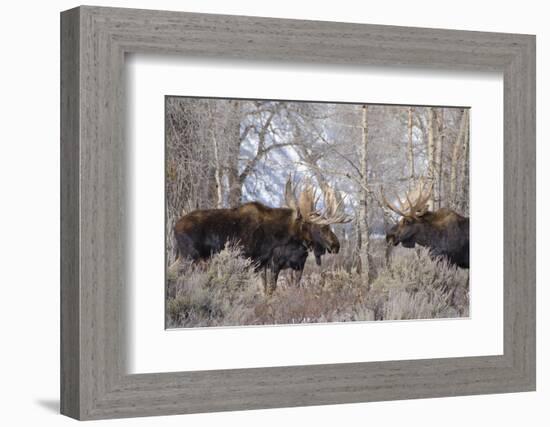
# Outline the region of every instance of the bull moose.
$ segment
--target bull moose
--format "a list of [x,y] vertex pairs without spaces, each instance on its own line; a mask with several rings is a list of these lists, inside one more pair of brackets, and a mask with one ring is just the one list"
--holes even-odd
[[299,285],[308,254],[307,249],[311,249],[314,254],[317,266],[321,266],[321,258],[326,252],[333,253],[338,253],[340,248],[339,240],[330,228],[330,224],[345,223],[352,220],[343,211],[343,200],[338,192],[334,191],[331,187],[325,185],[323,191],[325,206],[325,210],[323,214],[318,213],[317,206],[319,198],[310,182],[305,184],[298,198],[295,197],[295,192],[292,188],[289,179],[285,189],[285,199],[287,206],[307,214],[310,224],[311,242],[299,241],[292,241],[283,246],[279,246],[274,249],[270,264],[273,275],[273,283],[277,283],[277,278],[280,271],[287,268],[292,269],[292,281],[295,285]]
[[[330,228],[330,224],[342,223],[350,221],[343,211],[343,204],[335,191],[327,187],[325,193],[325,209],[322,214],[316,210],[317,198],[311,186],[306,186],[297,199],[290,177],[285,185],[285,196],[286,208],[272,208],[257,202],[250,202],[235,208],[221,209],[195,210],[179,219],[174,228],[174,233],[177,244],[178,257],[194,260],[206,259],[223,249],[228,242],[236,242],[241,248],[244,256],[252,259],[257,269],[263,269],[264,290],[269,294],[275,290],[279,271],[285,267],[302,272],[307,256],[307,250],[312,248],[319,264],[321,255],[326,252],[338,253],[340,245],[337,237]],[[268,288],[266,275],[268,266],[274,273]]]
[[388,202],[382,189],[380,194],[386,206],[402,217],[399,222],[389,229],[386,234],[387,243],[394,246],[400,243],[407,248],[412,248],[417,244],[428,248],[433,256],[442,256],[446,258],[453,264],[462,268],[469,268],[469,219],[447,208],[441,208],[433,212],[428,209],[428,204],[433,188],[433,182],[426,190],[425,181],[421,180],[416,196],[407,192],[404,202],[396,195],[398,206]]

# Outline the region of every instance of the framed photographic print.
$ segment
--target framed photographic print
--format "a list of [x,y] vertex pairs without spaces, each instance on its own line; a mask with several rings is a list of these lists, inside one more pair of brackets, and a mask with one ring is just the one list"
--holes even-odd
[[61,14],[61,153],[62,169],[61,412],[78,420],[524,391],[535,389],[535,36],[79,6]]
[[[265,100],[166,97],[166,258],[168,262],[166,313],[168,328],[255,325],[469,317],[469,294],[469,109]],[[390,182],[408,192],[403,196],[385,196],[383,185]],[[418,244],[427,250],[393,252],[393,247],[414,248]]]

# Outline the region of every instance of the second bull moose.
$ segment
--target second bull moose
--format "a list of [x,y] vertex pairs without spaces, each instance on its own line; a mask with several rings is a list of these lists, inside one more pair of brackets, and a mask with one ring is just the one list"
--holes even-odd
[[400,197],[396,197],[398,206],[387,201],[383,191],[381,191],[382,198],[387,207],[399,215],[402,219],[386,233],[386,239],[389,245],[396,245],[400,243],[407,248],[413,248],[416,244],[429,248],[431,254],[435,256],[442,256],[446,258],[453,264],[462,268],[469,268],[469,219],[447,208],[441,208],[433,212],[428,209],[428,204],[433,188],[433,183],[427,188],[422,179],[415,195],[408,193],[403,202]]
[[[324,252],[335,253],[339,251],[340,245],[337,237],[330,228],[331,224],[343,223],[352,220],[344,214],[343,201],[336,192],[328,186],[323,189],[325,208],[323,213],[316,211],[318,199],[312,185],[305,185],[297,198],[290,177],[285,185],[285,196],[286,208],[272,208],[257,202],[250,202],[235,208],[221,209],[195,210],[178,220],[174,229],[178,256],[194,260],[206,259],[222,250],[227,244],[232,242],[240,246],[244,256],[251,259],[258,270],[263,270],[263,280],[266,293],[272,293],[276,287],[278,275],[281,269],[289,268],[298,271],[298,278],[304,267],[308,251],[313,249],[318,265]],[[269,285],[267,281],[267,267],[273,271]]]

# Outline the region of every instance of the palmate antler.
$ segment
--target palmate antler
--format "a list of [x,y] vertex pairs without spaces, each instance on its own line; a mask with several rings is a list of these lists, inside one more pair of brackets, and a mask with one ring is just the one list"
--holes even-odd
[[344,212],[345,203],[339,192],[326,185],[323,192],[325,209],[322,213],[317,210],[317,205],[320,199],[320,196],[317,191],[309,181],[303,184],[298,199],[296,199],[295,192],[292,186],[291,176],[285,185],[285,201],[288,207],[298,211],[305,221],[315,224],[322,225],[326,225],[349,222],[353,219]]
[[324,203],[325,209],[321,214],[315,213],[310,217],[309,221],[315,224],[322,225],[326,225],[351,222],[353,218],[349,216],[345,213],[345,198],[342,197],[340,193],[336,191],[328,185],[326,185],[323,192],[324,194]]
[[385,205],[400,216],[416,219],[426,213],[428,209],[428,205],[433,189],[433,183],[432,181],[426,191],[425,179],[421,179],[417,189],[414,193],[406,193],[405,200],[404,202],[399,196],[395,195],[397,201],[399,205],[399,207],[389,202],[386,198],[382,186],[381,189],[381,197]]
[[302,215],[308,222],[310,218],[320,215],[316,211],[316,207],[319,201],[320,197],[316,190],[308,180],[303,185],[298,197],[298,207]]
[[298,211],[298,206],[295,193],[295,189],[293,188],[292,181],[292,175],[289,175],[285,187],[285,191],[284,198],[286,206],[290,208],[295,211]]

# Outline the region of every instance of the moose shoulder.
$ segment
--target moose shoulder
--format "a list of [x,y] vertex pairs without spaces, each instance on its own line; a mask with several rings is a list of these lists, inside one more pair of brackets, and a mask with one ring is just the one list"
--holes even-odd
[[427,203],[431,195],[432,187],[426,191],[422,182],[415,197],[408,193],[404,201],[397,197],[398,206],[388,202],[382,192],[382,197],[386,205],[393,211],[399,214],[401,218],[397,224],[390,228],[386,234],[386,239],[389,244],[397,245],[401,243],[403,247],[412,248],[417,244],[429,248],[432,255],[445,257],[453,264],[462,268],[469,268],[469,219],[447,208],[442,208],[433,212],[428,210]]

